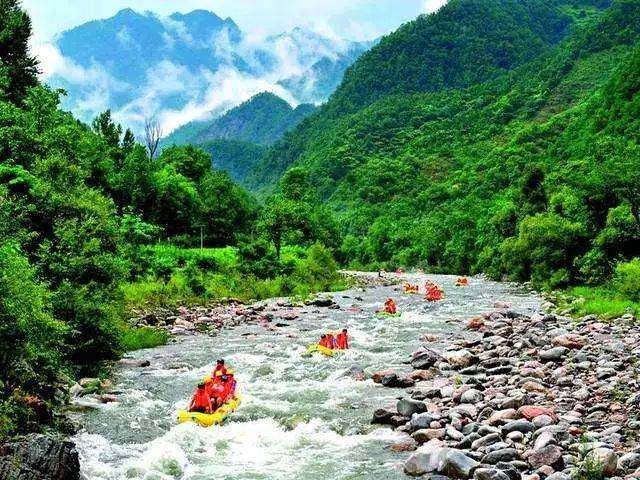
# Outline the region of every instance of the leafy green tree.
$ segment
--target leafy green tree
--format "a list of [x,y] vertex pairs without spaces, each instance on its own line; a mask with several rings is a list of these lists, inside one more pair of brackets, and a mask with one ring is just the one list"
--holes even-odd
[[6,244],[0,247],[0,402],[7,400],[17,388],[21,387],[31,393],[42,393],[46,391],[45,384],[53,382],[61,363],[60,351],[65,330],[63,325],[54,319],[51,313],[48,293],[44,285],[37,281],[35,270],[15,245]]
[[2,97],[16,104],[20,103],[25,98],[28,88],[38,85],[37,76],[38,72],[37,61],[29,52],[29,41],[31,34],[31,21],[27,13],[22,9],[18,0],[0,0],[0,90]]

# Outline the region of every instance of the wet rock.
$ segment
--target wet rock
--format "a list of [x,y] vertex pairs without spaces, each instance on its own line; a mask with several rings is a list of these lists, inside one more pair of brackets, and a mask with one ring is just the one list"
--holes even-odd
[[358,365],[353,365],[347,369],[343,374],[343,377],[349,377],[354,379],[355,380],[361,381],[365,379],[366,377],[364,369]]
[[475,471],[474,476],[474,480],[510,480],[510,478],[507,474],[502,471],[498,469],[486,468],[480,468]]
[[427,408],[425,403],[421,401],[406,399],[402,399],[397,402],[397,409],[398,413],[404,416],[408,417],[412,417],[412,415],[421,413],[426,412]]
[[434,365],[438,362],[442,360],[441,356],[435,352],[429,349],[426,349],[417,351],[413,355],[410,364],[415,369],[421,370],[428,369]]
[[528,463],[534,468],[536,469],[546,465],[550,466],[556,470],[561,470],[564,468],[563,453],[559,447],[555,445],[549,445],[537,450],[532,451],[527,458]]
[[329,307],[331,306],[335,303],[332,297],[319,296],[305,302],[305,305],[311,306],[322,307]]
[[31,435],[20,440],[16,440],[0,445],[0,478],[4,480],[80,480],[80,467],[78,454],[73,443],[56,439],[42,435]]
[[374,383],[376,383],[381,384],[384,377],[392,374],[396,372],[392,369],[387,369],[385,370],[377,371],[372,374],[372,379]]
[[120,365],[129,367],[133,367],[142,368],[149,367],[151,364],[149,360],[129,359],[120,359],[117,363]]
[[416,382],[410,378],[406,377],[399,377],[396,373],[392,373],[383,377],[381,383],[384,386],[390,388],[407,388],[413,386]]
[[479,330],[483,328],[484,328],[485,324],[484,320],[481,318],[473,318],[468,321],[466,325],[466,328],[472,330]]

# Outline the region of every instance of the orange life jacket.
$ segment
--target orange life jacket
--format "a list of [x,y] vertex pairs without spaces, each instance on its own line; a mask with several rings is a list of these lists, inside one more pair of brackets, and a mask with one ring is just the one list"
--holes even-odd
[[397,310],[397,308],[395,302],[392,300],[385,302],[385,312],[391,314],[395,314]]
[[327,334],[326,338],[327,342],[327,348],[334,349],[336,345],[336,340],[332,334]]
[[337,334],[336,340],[336,344],[338,349],[347,349],[349,348],[348,341],[348,337],[346,333],[341,333]]
[[197,409],[204,409],[207,411],[211,411],[211,404],[209,396],[206,391],[206,389],[197,389],[193,396],[192,403],[192,408]]

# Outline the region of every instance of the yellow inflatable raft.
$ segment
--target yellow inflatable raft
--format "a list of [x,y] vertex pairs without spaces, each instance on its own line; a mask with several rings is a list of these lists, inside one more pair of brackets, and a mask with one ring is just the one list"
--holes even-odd
[[237,409],[241,402],[240,396],[237,395],[217,409],[214,413],[208,414],[196,412],[190,412],[182,410],[178,412],[178,423],[192,422],[197,423],[201,426],[208,427],[215,425],[219,425],[233,412]]
[[329,357],[334,356],[340,350],[333,350],[318,344],[313,344],[308,346],[306,353],[310,355],[311,354],[317,352]]

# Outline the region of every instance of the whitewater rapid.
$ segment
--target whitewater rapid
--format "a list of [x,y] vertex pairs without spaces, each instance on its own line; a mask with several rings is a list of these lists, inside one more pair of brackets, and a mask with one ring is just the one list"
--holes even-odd
[[[118,401],[93,408],[76,416],[84,427],[74,438],[80,455],[82,471],[88,480],[141,479],[145,480],[266,479],[405,479],[401,466],[407,454],[390,451],[387,447],[407,439],[403,434],[369,424],[375,408],[393,404],[404,391],[385,388],[370,381],[357,381],[343,374],[350,367],[357,364],[368,373],[392,367],[400,372],[409,370],[403,361],[421,345],[420,338],[425,334],[436,335],[439,340],[429,346],[437,349],[443,345],[449,333],[462,327],[464,319],[492,310],[496,300],[511,302],[515,310],[525,313],[540,309],[541,299],[517,286],[473,278],[469,288],[455,288],[452,276],[429,276],[445,288],[446,301],[429,305],[419,296],[404,296],[394,287],[355,289],[333,295],[341,310],[306,307],[296,320],[274,319],[283,325],[272,332],[258,325],[246,325],[222,331],[216,338],[202,335],[181,337],[169,345],[135,353],[130,357],[151,360],[148,368],[119,367],[115,374],[114,388]],[[235,369],[243,403],[222,427],[202,428],[194,424],[175,424],[176,411],[184,407],[196,383],[213,368],[216,358],[223,358]],[[326,330],[336,330],[348,327],[351,339],[351,351],[329,359],[319,355],[304,359],[302,352]],[[383,320],[376,318],[374,312],[388,296],[396,299],[402,317]],[[411,281],[423,283],[426,277],[413,274]]]

